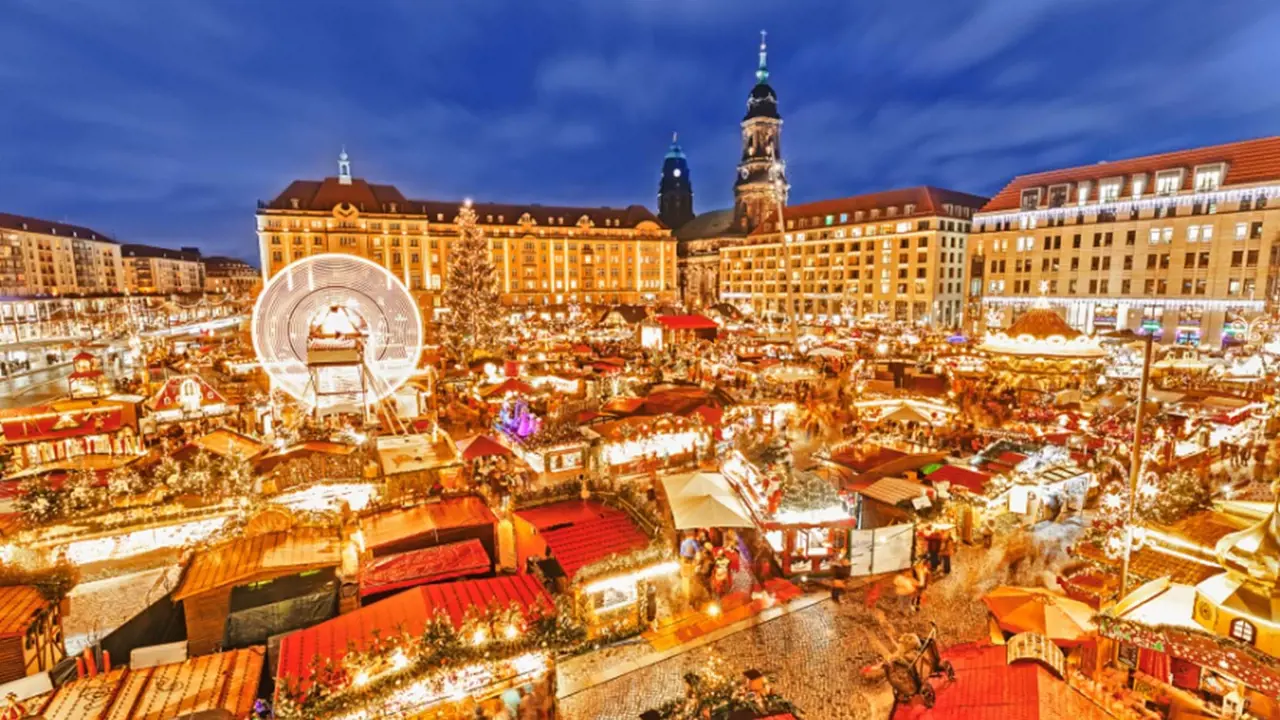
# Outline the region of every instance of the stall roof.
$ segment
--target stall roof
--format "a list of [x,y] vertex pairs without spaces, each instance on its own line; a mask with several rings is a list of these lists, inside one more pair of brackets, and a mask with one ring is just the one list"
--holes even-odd
[[426,432],[418,434],[379,437],[376,442],[376,451],[379,463],[385,475],[389,475],[448,467],[460,463],[460,456],[457,446],[447,433],[441,432],[434,434]]
[[360,575],[360,592],[362,596],[390,591],[472,575],[488,573],[492,568],[492,563],[481,542],[474,538],[459,542],[450,543],[374,559],[363,566]]
[[353,454],[357,448],[352,445],[328,441],[307,441],[276,451],[258,457],[255,462],[255,470],[260,473],[265,473],[282,463],[292,459],[309,455],[325,455],[344,456]]
[[26,585],[0,587],[0,638],[26,634],[34,615],[48,607],[49,603],[35,587]]
[[176,601],[224,587],[236,585],[249,580],[283,576],[320,568],[336,566],[341,562],[340,544],[336,532],[325,528],[302,527],[289,530],[236,538],[220,545],[197,553],[190,562],[172,598]]
[[264,659],[264,647],[256,647],[196,657],[184,662],[129,671],[114,701],[106,720],[160,720],[203,711],[226,710],[235,718],[247,718],[255,702]]
[[109,672],[74,680],[58,688],[48,699],[47,703],[37,716],[44,720],[106,720],[113,699],[127,672],[127,668],[119,668]]
[[942,656],[953,664],[957,678],[963,678],[963,682],[932,681],[938,696],[933,708],[922,711],[915,703],[899,705],[892,716],[893,720],[964,718],[968,720],[1034,720],[1064,718],[1075,720],[1108,720],[1112,717],[1064,682],[1055,678],[1045,666],[1035,661],[1023,661],[1008,665],[1006,648],[1001,646],[980,646],[965,644],[949,648]]
[[704,316],[696,315],[662,315],[657,317],[657,321],[669,330],[695,330],[718,329],[719,325],[712,320]]
[[225,428],[218,428],[207,434],[193,440],[190,444],[220,456],[227,457],[250,458],[257,455],[265,450],[267,446],[250,436]]
[[579,501],[570,501],[517,512],[518,516],[534,525],[550,548],[553,556],[570,579],[583,567],[617,553],[626,553],[646,547],[650,541],[649,537],[637,527],[626,513],[598,503]]
[[339,661],[353,644],[357,650],[367,649],[378,637],[385,638],[402,631],[414,637],[422,635],[428,621],[441,611],[446,613],[455,626],[460,627],[469,608],[517,605],[526,618],[535,613],[553,613],[555,606],[548,592],[533,575],[523,574],[476,580],[465,580],[417,587],[303,630],[288,634],[281,640],[276,678],[297,679],[305,686],[309,681],[314,659]]
[[531,385],[516,378],[508,378],[500,384],[481,390],[481,395],[487,398],[495,396],[500,397],[508,393],[514,393],[529,396],[539,393],[537,389]]
[[367,548],[375,548],[391,544],[404,539],[456,528],[496,524],[497,517],[481,498],[474,496],[465,496],[445,499],[412,507],[392,510],[363,517],[360,522]]
[[983,494],[986,484],[991,480],[991,475],[955,465],[945,465],[926,476],[930,482],[935,484],[940,481],[945,481],[950,483],[954,486],[962,487],[976,494]]
[[863,496],[891,505],[896,505],[901,502],[909,501],[914,498],[926,495],[926,487],[920,483],[902,478],[886,477],[877,480],[869,486],[859,491]]
[[[1143,547],[1132,552],[1130,556],[1130,571],[1134,576],[1147,580],[1168,577],[1174,582],[1191,585],[1195,585],[1202,581],[1222,572],[1222,567],[1215,563],[1201,562],[1176,556],[1148,547]],[[1076,545],[1075,552],[1078,556],[1114,570],[1118,571],[1120,561],[1109,557],[1104,551],[1087,542],[1081,542]]]

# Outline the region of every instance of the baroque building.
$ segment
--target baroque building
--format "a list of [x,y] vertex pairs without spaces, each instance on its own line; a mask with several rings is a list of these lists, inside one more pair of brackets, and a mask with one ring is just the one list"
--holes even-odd
[[1262,316],[1280,297],[1280,136],[1048,171],[1014,178],[975,216],[974,263],[982,272],[971,285],[978,312],[971,325],[1004,329],[1041,297],[1074,327],[1087,333],[1119,329],[1160,328],[1163,342],[1216,345],[1248,333],[1251,321]]
[[[677,299],[676,243],[670,232],[650,210],[636,204],[625,208],[554,206],[473,202],[480,226],[489,240],[504,305],[529,308],[573,304],[591,305],[669,303]],[[440,305],[447,280],[450,243],[459,234],[455,221],[461,202],[407,199],[395,186],[372,183],[352,175],[349,156],[344,151],[339,157],[339,175],[321,180],[296,180],[271,201],[259,203],[256,220],[263,281],[267,281],[294,260],[321,253],[350,253],[374,261],[402,280],[429,314]]]
[[945,327],[957,327],[962,319],[967,245],[973,214],[986,202],[986,198],[932,187],[917,187],[789,206],[784,210],[785,228],[771,218],[752,231],[744,243],[719,248],[720,298],[745,312],[771,318],[835,324],[860,320],[889,320]]
[[[672,228],[679,245],[681,294],[684,304],[693,309],[708,307],[719,302],[720,284],[720,248],[738,245],[745,241],[748,234],[777,213],[779,205],[785,205],[788,191],[780,146],[782,118],[778,110],[777,96],[769,81],[765,35],[762,31],[755,83],[748,96],[746,112],[741,123],[742,149],[734,184],[734,206],[692,215],[692,188],[682,150],[674,143],[664,162],[659,207],[678,206],[677,198],[688,198],[690,217],[679,223],[676,216],[663,220]],[[672,153],[678,153],[681,166],[671,165]],[[681,176],[685,178],[683,186],[672,181]]]

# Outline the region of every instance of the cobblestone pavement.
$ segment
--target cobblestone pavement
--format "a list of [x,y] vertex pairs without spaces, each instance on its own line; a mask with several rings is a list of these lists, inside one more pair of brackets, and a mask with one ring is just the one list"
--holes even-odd
[[887,688],[865,684],[859,677],[859,668],[876,655],[878,628],[868,627],[866,611],[848,601],[842,606],[826,601],[728,636],[720,640],[562,699],[560,709],[567,720],[635,720],[642,711],[679,697],[683,687],[682,674],[702,666],[710,657],[720,657],[730,670],[761,669],[774,678],[775,686],[812,720],[879,720],[886,718],[890,701]]
[[[1027,579],[1010,577],[1001,567],[1004,561],[999,547],[993,552],[964,546],[958,553],[955,573],[930,584],[922,613],[909,613],[884,582],[880,584],[875,610],[866,603],[869,587],[852,593],[839,605],[828,600],[760,624],[561,699],[562,716],[570,720],[634,720],[645,710],[681,696],[684,673],[703,666],[711,657],[719,657],[732,672],[756,667],[774,678],[776,688],[797,705],[807,720],[887,720],[893,700],[885,682],[863,680],[859,670],[893,651],[902,633],[928,634],[931,620],[938,623],[942,647],[978,639],[986,634],[986,610],[979,597],[997,584],[1034,584]],[[605,650],[570,660],[560,667],[560,672],[583,673],[616,662],[638,660],[647,647],[632,645]]]

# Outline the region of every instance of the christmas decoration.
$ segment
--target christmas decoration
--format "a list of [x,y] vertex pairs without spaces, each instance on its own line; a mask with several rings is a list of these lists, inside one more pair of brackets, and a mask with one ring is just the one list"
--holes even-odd
[[725,720],[736,717],[762,717],[789,714],[796,718],[803,717],[795,706],[772,689],[768,680],[762,675],[751,673],[742,679],[736,679],[726,671],[724,661],[714,657],[704,669],[684,674],[685,696],[644,713],[642,717],[657,720]]
[[489,349],[497,342],[500,330],[500,300],[495,269],[491,259],[488,241],[478,226],[476,213],[468,200],[459,210],[455,223],[459,229],[459,238],[450,245],[449,273],[444,295],[444,304],[451,312],[442,329],[446,342],[465,363],[478,351]]

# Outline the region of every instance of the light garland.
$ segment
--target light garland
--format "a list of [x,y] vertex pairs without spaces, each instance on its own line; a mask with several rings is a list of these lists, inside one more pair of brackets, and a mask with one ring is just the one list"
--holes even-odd
[[[1154,195],[1143,198],[1088,203],[1081,205],[1065,205],[1061,207],[1027,210],[1021,209],[988,213],[977,213],[972,217],[975,224],[1026,219],[1031,220],[1054,219],[1082,214],[1096,214],[1110,211],[1118,214],[1127,213],[1135,209],[1153,209],[1159,207],[1182,207],[1200,204],[1238,202],[1245,199],[1280,197],[1280,184],[1242,189],[1201,191],[1180,195]],[[984,227],[980,232],[996,232]]]
[[1210,310],[1221,310],[1238,309],[1245,311],[1262,312],[1265,308],[1265,302],[1260,300],[1184,299],[1149,297],[1138,298],[1118,297],[1046,296],[1041,295],[1031,296],[985,296],[981,298],[982,305],[999,306],[1010,306],[1031,305],[1040,302],[1063,306],[1076,304],[1116,306],[1124,308],[1135,308],[1158,307],[1176,309],[1188,308]]

